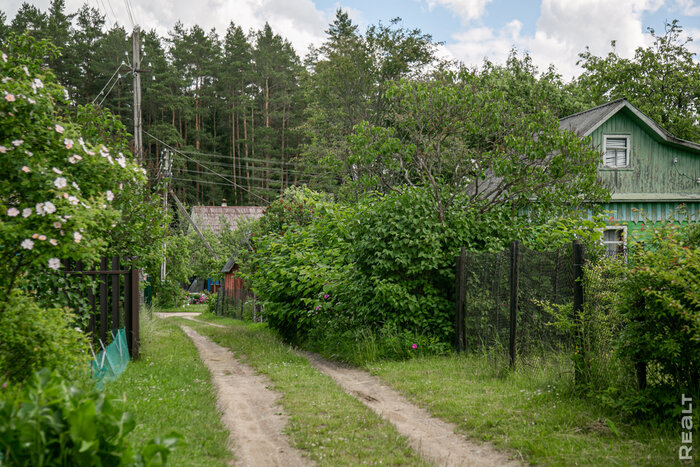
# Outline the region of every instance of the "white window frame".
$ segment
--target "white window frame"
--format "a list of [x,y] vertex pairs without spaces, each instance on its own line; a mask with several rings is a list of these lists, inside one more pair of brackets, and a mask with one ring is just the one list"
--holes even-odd
[[[615,169],[622,169],[630,167],[631,151],[631,139],[630,135],[625,135],[605,134],[603,141],[603,146],[602,163],[604,168]],[[607,149],[607,143],[608,139],[626,139],[626,147],[625,164],[624,166],[614,165],[606,165],[605,161],[606,157]]]
[[[627,247],[628,231],[628,227],[625,225],[619,225],[607,226],[607,224],[603,230],[602,241],[603,245],[607,247],[606,248],[605,255],[609,257],[615,257],[619,256],[617,251],[613,254],[611,254],[611,250],[609,248],[614,245],[619,246],[615,250],[618,250],[620,246],[623,252],[623,256],[626,256]],[[605,232],[610,230],[622,231],[622,241],[605,241]]]

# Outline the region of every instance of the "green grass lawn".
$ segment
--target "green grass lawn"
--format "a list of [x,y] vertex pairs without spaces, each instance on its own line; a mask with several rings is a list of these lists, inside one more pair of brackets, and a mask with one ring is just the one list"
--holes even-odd
[[348,395],[328,377],[311,367],[307,360],[279,340],[265,325],[246,323],[236,320],[205,315],[200,318],[231,326],[225,329],[217,328],[178,318],[168,318],[193,328],[198,332],[211,338],[220,345],[230,348],[235,356],[272,380],[274,390],[282,394],[281,403],[290,420],[287,431],[293,445],[308,452],[311,458],[321,465],[352,465],[369,464],[421,466],[425,464],[391,425],[354,398]]
[[115,381],[105,384],[105,392],[114,398],[121,400],[125,407],[135,415],[137,426],[130,436],[140,442],[176,430],[185,436],[187,445],[178,447],[169,460],[169,465],[194,466],[209,466],[226,465],[232,459],[227,447],[228,432],[221,423],[215,404],[215,393],[211,384],[208,371],[199,359],[196,348],[178,327],[168,320],[150,319],[145,315],[141,321],[141,359],[129,363],[125,372]]
[[519,452],[527,462],[544,465],[671,465],[677,462],[677,454],[680,441],[680,430],[627,424],[601,410],[592,402],[581,399],[565,387],[567,368],[564,364],[522,368],[512,374],[506,369],[496,370],[493,360],[478,356],[452,356],[443,357],[427,357],[398,362],[382,362],[368,365],[368,369],[416,403],[444,420],[454,423],[467,434]]

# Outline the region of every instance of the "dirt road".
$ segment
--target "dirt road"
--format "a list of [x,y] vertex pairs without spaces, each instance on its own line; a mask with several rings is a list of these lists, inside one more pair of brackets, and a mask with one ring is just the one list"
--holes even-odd
[[268,389],[271,384],[267,378],[257,374],[249,367],[238,362],[229,350],[214,343],[187,326],[180,326],[192,340],[198,350],[200,357],[211,373],[213,383],[217,392],[218,404],[223,422],[230,432],[229,442],[234,446],[234,452],[237,458],[236,465],[251,466],[301,466],[314,464],[298,451],[290,446],[283,431],[287,421],[278,402],[280,395]]

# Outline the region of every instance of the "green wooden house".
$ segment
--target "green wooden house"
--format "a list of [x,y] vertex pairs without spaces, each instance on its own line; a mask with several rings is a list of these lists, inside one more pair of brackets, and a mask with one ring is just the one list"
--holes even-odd
[[700,144],[680,139],[674,136],[644,114],[625,99],[618,100],[560,119],[560,127],[571,131],[582,137],[590,137],[593,145],[601,150],[601,158],[598,172],[600,181],[611,191],[611,200],[603,208],[610,213],[610,221],[603,236],[610,255],[625,249],[628,231],[640,229],[646,220],[657,222],[672,216],[679,222],[700,222]]

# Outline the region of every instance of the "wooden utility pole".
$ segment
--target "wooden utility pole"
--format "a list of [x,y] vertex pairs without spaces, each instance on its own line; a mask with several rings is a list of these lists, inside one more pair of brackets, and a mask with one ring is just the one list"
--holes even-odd
[[142,125],[141,102],[141,82],[140,75],[141,71],[140,50],[140,32],[138,26],[135,25],[132,36],[132,53],[133,89],[134,139],[134,155],[139,163],[143,163],[142,144]]
[[[172,175],[171,170],[172,164],[171,153],[169,149],[164,149],[162,172],[164,185],[163,204],[164,213],[167,217],[168,195],[169,187],[168,187],[170,178]],[[166,277],[167,245],[164,241],[163,244],[163,260],[161,264],[161,281],[164,281]]]

